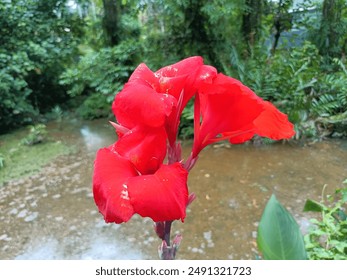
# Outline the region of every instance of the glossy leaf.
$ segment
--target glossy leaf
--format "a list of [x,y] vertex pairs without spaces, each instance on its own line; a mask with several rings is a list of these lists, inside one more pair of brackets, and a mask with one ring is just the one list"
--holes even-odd
[[265,207],[258,229],[258,234],[257,243],[264,259],[271,260],[302,260],[307,259],[303,237],[296,222],[292,216],[280,203],[273,194]]

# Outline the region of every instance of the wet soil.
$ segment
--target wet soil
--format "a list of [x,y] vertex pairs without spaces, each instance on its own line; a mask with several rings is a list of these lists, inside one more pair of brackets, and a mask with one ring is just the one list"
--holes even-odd
[[[184,223],[177,221],[173,224],[173,234],[180,233],[184,236],[178,255],[178,259],[255,259],[258,254],[256,243],[256,231],[264,207],[271,194],[275,193],[278,199],[295,217],[304,232],[309,225],[310,214],[302,211],[306,198],[320,200],[323,186],[327,184],[327,191],[332,193],[335,189],[342,186],[342,182],[347,176],[347,140],[318,142],[312,145],[278,144],[261,146],[249,145],[230,146],[222,144],[206,148],[202,153],[196,165],[189,175],[189,184],[190,192],[196,192],[197,198],[189,208]],[[50,123],[48,127],[51,136],[69,145],[74,145],[77,152],[59,157],[47,165],[38,173],[29,177],[9,181],[0,188],[0,259],[158,259],[157,248],[160,242],[153,230],[153,221],[135,215],[127,224],[106,224],[98,212],[93,200],[91,183],[93,162],[97,149],[115,142],[115,133],[106,120],[88,122],[68,121],[61,124]],[[189,143],[184,143],[184,153],[188,154],[191,148]]]

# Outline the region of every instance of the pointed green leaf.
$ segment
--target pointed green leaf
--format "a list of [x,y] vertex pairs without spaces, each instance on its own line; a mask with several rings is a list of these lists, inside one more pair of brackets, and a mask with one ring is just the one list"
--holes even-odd
[[307,199],[303,210],[305,212],[320,212],[326,209],[326,207],[322,204],[318,202],[313,200]]
[[301,233],[298,225],[292,216],[280,203],[273,194],[265,207],[258,229],[258,234],[257,243],[260,251],[262,252],[264,259],[273,260],[303,260],[307,258],[303,237]]

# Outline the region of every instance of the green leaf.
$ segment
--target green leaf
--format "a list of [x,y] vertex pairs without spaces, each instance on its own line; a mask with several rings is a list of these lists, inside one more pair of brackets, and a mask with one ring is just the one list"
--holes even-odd
[[265,207],[258,229],[258,234],[257,243],[259,248],[263,255],[264,259],[271,260],[303,260],[307,259],[304,241],[298,225],[292,216],[280,203],[273,194]]
[[323,204],[322,204],[318,202],[313,200],[307,199],[303,210],[305,212],[320,212],[327,209],[326,208]]
[[338,217],[341,221],[345,221],[347,220],[347,216],[345,212],[340,209],[339,210],[338,209],[336,213]]
[[[347,187],[342,189],[338,189],[337,188],[336,193],[341,195],[341,200],[343,203],[347,202]],[[347,182],[347,178],[343,183],[346,184]]]

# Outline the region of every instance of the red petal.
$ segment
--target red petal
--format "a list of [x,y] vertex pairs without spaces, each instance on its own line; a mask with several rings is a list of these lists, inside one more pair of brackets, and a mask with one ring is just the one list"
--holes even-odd
[[200,69],[195,82],[196,84],[196,88],[198,88],[202,82],[208,83],[212,83],[212,81],[216,78],[217,74],[217,69],[212,66],[207,65],[203,65]]
[[[194,140],[193,155],[194,157],[207,145],[214,142],[228,138],[231,143],[242,143],[250,139],[256,134],[276,140],[293,137],[294,133],[293,126],[288,120],[287,116],[279,111],[272,104],[261,99],[251,90],[239,81],[219,73],[212,83],[202,83],[199,90],[200,95],[202,122],[199,129],[196,129],[196,140]],[[199,119],[199,112],[195,111],[195,118]],[[199,122],[194,126],[199,127]]]
[[[181,99],[181,105],[176,114],[180,115],[187,103],[192,97],[195,93],[197,89],[194,86],[197,75],[203,65],[203,61],[202,57],[196,56],[194,57],[187,58],[176,63],[162,68],[155,72],[155,74],[159,80],[159,84],[160,88],[158,90],[161,92],[165,92],[173,96],[178,100]],[[171,121],[175,120],[172,117]]]
[[134,164],[136,168],[141,174],[145,174],[154,173],[159,167],[162,163],[166,155],[167,148],[166,144],[167,142],[167,138],[166,133],[164,127],[157,128],[143,127],[137,127],[126,134],[115,143],[114,147],[117,152],[122,156],[126,157]]
[[203,65],[203,61],[202,57],[196,56],[187,58],[176,63],[162,68],[155,72],[155,74],[159,79],[160,88],[160,92],[166,92],[174,96],[178,100],[183,91],[182,107],[180,114],[183,109],[196,92],[197,90],[197,84],[203,80],[207,80],[211,77],[215,76],[216,70],[214,67]]
[[157,71],[156,70],[156,75],[158,75],[162,77],[175,77],[183,75],[187,75],[190,74],[200,68],[203,64],[203,58],[199,56],[194,56],[182,60],[176,63],[162,68]]
[[179,62],[159,69],[155,74],[159,79],[159,87],[158,91],[167,93],[175,97],[178,102],[178,106],[169,117],[166,126],[170,145],[173,145],[176,139],[181,114],[190,99],[196,94],[198,86],[201,81],[209,81],[211,77],[215,76],[217,72],[214,67],[203,65],[203,61],[202,57],[197,56],[193,57],[190,57]]
[[262,137],[266,137],[274,140],[287,139],[293,137],[295,133],[293,124],[288,121],[288,117],[277,109],[274,105],[269,102],[264,101],[263,103],[264,109],[248,128],[244,129],[250,131],[242,133],[242,131],[222,134],[224,137],[228,135],[229,140],[232,144],[236,144],[243,143],[249,140],[256,134]]
[[144,85],[149,86],[154,89],[155,88],[157,88],[159,86],[158,81],[158,79],[152,71],[148,68],[146,64],[142,63],[134,70],[134,72],[132,74],[129,79],[129,83],[135,83],[139,84],[139,83]]
[[134,213],[134,210],[130,203],[128,192],[128,187],[126,183],[127,179],[137,175],[137,173],[132,164],[128,160],[124,159],[117,154],[113,152],[108,147],[98,150],[94,164],[93,187],[94,200],[99,210],[103,215],[106,222],[112,222],[119,223],[128,221]]
[[288,117],[277,109],[274,105],[269,102],[264,102],[264,111],[260,115],[254,122],[255,129],[255,133],[260,136],[270,138],[274,140],[287,139],[291,138],[295,133],[293,124],[288,121]]
[[159,94],[150,87],[142,84],[131,83],[127,83],[121,92],[117,94],[112,106],[112,109],[118,121],[121,125],[131,129],[139,124],[143,124],[148,126],[155,127],[163,126],[167,117],[171,112],[175,101],[167,95]]
[[[202,122],[197,136],[198,142],[194,141],[194,145],[193,152],[195,156],[204,147],[209,144],[211,139],[215,139],[220,134],[225,133],[248,132],[249,127],[262,111],[263,109],[263,105],[261,99],[254,94],[250,89],[243,85],[238,81],[219,73],[212,84],[207,83],[203,83],[199,90],[200,95]],[[195,118],[199,120],[200,119],[199,112],[196,111]]]
[[230,143],[235,144],[241,144],[253,138],[255,132],[253,124],[251,124],[249,128],[245,131],[236,131],[229,133],[223,133],[223,139],[225,138],[229,139]]
[[162,165],[158,171],[153,175],[147,175],[130,178],[128,182],[130,199],[136,213],[137,213],[143,217],[151,217],[155,222],[175,220],[180,219],[183,221],[186,215],[186,208],[188,200],[187,179],[188,173],[179,162],[171,165]]

